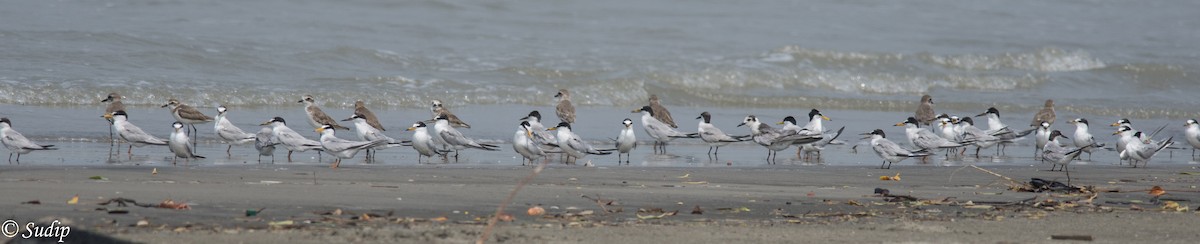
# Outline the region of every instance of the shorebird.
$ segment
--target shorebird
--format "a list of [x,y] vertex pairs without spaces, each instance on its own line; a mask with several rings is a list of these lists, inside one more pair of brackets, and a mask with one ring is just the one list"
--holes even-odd
[[1043,109],[1041,110],[1034,116],[1030,126],[1038,126],[1042,122],[1046,122],[1051,124],[1051,125],[1055,122],[1056,118],[1054,106],[1054,102],[1051,98],[1045,101]]
[[355,101],[354,108],[355,106],[354,114],[358,115],[364,119],[367,124],[376,129],[380,131],[386,131],[383,126],[373,112],[366,108],[365,103],[361,100]]
[[1069,186],[1071,180],[1070,178],[1068,166],[1070,162],[1076,159],[1088,148],[1096,147],[1097,145],[1093,144],[1089,144],[1082,147],[1065,147],[1057,140],[1060,138],[1067,139],[1060,131],[1054,130],[1049,135],[1050,139],[1042,153],[1042,160],[1053,163],[1051,171],[1054,171],[1057,167],[1061,166],[1060,170],[1066,172]]
[[384,149],[392,147],[397,147],[402,145],[405,141],[398,141],[386,135],[373,126],[371,126],[365,115],[356,112],[351,117],[341,121],[354,121],[356,133],[360,140],[365,141],[385,140],[387,143],[372,148],[368,148],[366,152],[368,160],[374,158],[373,151],[374,150]]
[[340,125],[331,117],[324,112],[316,105],[315,100],[312,95],[304,95],[298,103],[305,103],[305,113],[308,120],[309,124],[315,128],[319,128],[326,124],[330,125],[336,129],[349,130],[349,128]]
[[560,89],[554,97],[559,98],[559,102],[556,108],[556,113],[561,122],[565,122],[572,125],[575,121],[575,108],[570,100],[570,94],[568,90],[564,89]]
[[1091,160],[1092,151],[1094,147],[1084,147],[1087,146],[1097,144],[1093,136],[1089,131],[1089,124],[1087,120],[1083,118],[1077,118],[1067,122],[1073,124],[1077,127],[1074,133],[1073,144],[1077,147],[1082,149],[1089,155],[1088,160]]
[[719,147],[727,145],[731,143],[744,141],[752,137],[751,135],[737,136],[731,136],[725,133],[720,129],[711,123],[711,114],[706,111],[700,114],[696,119],[701,119],[697,126],[699,137],[710,146],[707,154],[712,155],[716,155],[719,151]]
[[444,106],[440,100],[435,99],[431,101],[431,108],[432,118],[435,119],[440,116],[445,116],[450,124],[454,127],[467,128],[471,128],[471,126],[463,121],[457,116]]
[[272,160],[272,163],[274,163],[274,151],[279,143],[275,140],[272,134],[272,129],[268,127],[262,127],[259,132],[255,134],[255,148],[259,153],[258,162],[261,162],[261,156],[271,156]]
[[104,99],[100,103],[109,102],[109,104],[106,108],[105,113],[101,116],[104,118],[111,124],[108,126],[110,130],[110,146],[114,146],[114,143],[119,143],[119,141],[115,141],[114,133],[113,128],[111,125],[113,121],[112,114],[117,111],[121,111],[125,110],[125,107],[121,100],[122,96],[115,92],[107,94],[109,95]]
[[[832,135],[825,135],[825,128],[823,125],[823,121],[831,121],[831,119],[823,114],[817,109],[811,109],[808,115],[809,122],[797,132],[803,130],[810,134],[821,134],[826,138],[821,141],[802,145],[797,150],[797,157],[812,159],[810,155],[815,153],[819,159],[825,145],[834,144],[841,144],[841,141],[835,141],[838,136],[840,136],[841,130]],[[796,121],[794,117],[788,116],[793,119],[788,123],[796,124]],[[786,126],[783,128],[787,129],[789,127]]]
[[1040,153],[1044,151],[1044,147],[1050,140],[1049,136],[1051,132],[1050,128],[1051,124],[1043,121],[1039,123],[1035,136],[1036,141],[1035,146],[1035,153],[1034,157],[1040,159],[1041,161],[1042,157],[1038,157]]
[[933,108],[934,103],[932,97],[929,95],[923,95],[920,100],[920,104],[919,104],[914,116],[918,121],[920,125],[928,126],[932,124],[936,119],[936,114]]
[[673,120],[672,116],[665,106],[661,105],[659,97],[655,94],[651,94],[649,98],[649,105],[655,112],[654,117],[659,120],[668,125],[672,128],[678,128],[677,124]]
[[768,163],[774,163],[773,157],[779,152],[786,149],[792,145],[801,145],[818,141],[824,138],[818,134],[803,134],[793,131],[788,131],[776,129],[771,127],[765,123],[761,123],[755,115],[748,115],[738,127],[749,126],[753,140],[760,145],[766,147],[768,151],[767,159]]
[[525,117],[520,119],[520,121],[525,121],[529,122],[532,132],[533,136],[531,139],[538,143],[538,144],[545,145],[552,147],[557,144],[557,140],[553,133],[548,132],[544,126],[541,122],[542,118],[541,114],[537,110],[533,110]]
[[114,129],[121,138],[130,144],[127,154],[132,155],[131,151],[133,146],[141,147],[147,145],[168,145],[167,141],[149,134],[127,120],[128,116],[125,111],[120,110],[113,113],[113,125]]
[[[570,124],[565,122],[561,122],[555,127],[547,129],[550,130],[556,130],[559,148],[566,154],[568,155],[566,164],[573,164],[579,159],[589,154],[596,155],[609,155],[614,149],[596,149],[590,144],[581,140],[579,136],[572,132]],[[575,160],[570,160],[571,158],[575,158]]]
[[[910,117],[905,120],[894,125],[897,126],[905,126],[906,135],[910,143],[916,147],[925,151],[928,151],[936,149],[950,149],[962,147],[965,145],[959,143],[953,142],[937,135],[928,130],[919,128],[916,124],[920,123],[914,117]],[[926,157],[923,157],[923,162]]]
[[1010,133],[1012,131],[998,131],[990,133],[976,127],[971,117],[964,117],[959,119],[960,128],[962,128],[961,137],[966,141],[971,141],[971,144],[975,145],[977,148],[975,156],[979,159],[980,149],[994,146],[1005,141],[1000,136]]
[[1200,149],[1200,124],[1198,124],[1196,119],[1190,119],[1185,122],[1185,132],[1184,134],[1186,138],[1188,143],[1193,147],[1192,152],[1192,158],[1195,158],[1196,149]]
[[288,151],[288,162],[292,162],[291,156],[293,152],[298,151],[302,152],[310,150],[315,150],[319,151],[323,150],[320,142],[318,141],[308,139],[288,127],[285,120],[280,117],[274,117],[274,118],[260,125],[269,126],[272,130],[272,137],[275,142],[285,147]]
[[531,165],[534,164],[534,160],[540,158],[546,159],[547,154],[543,149],[541,144],[534,139],[535,133],[531,124],[529,121],[522,121],[518,124],[518,128],[514,135],[513,144],[514,151],[515,151],[522,156],[522,165],[525,165],[525,161],[528,160]]
[[419,153],[418,158],[418,164],[421,163],[420,156],[431,157],[434,155],[439,155],[443,157],[443,161],[447,160],[447,153],[451,151],[441,150],[440,147],[434,141],[435,136],[433,136],[427,131],[427,126],[424,122],[418,121],[406,130],[414,132],[412,143],[412,147]]
[[644,106],[640,109],[631,111],[634,113],[642,113],[641,121],[647,134],[655,140],[655,152],[665,154],[666,150],[665,148],[668,142],[676,138],[695,138],[700,136],[696,133],[686,133],[680,132],[672,128],[668,125],[657,119],[652,115],[656,112],[649,106]]
[[214,129],[219,139],[228,145],[227,150],[227,156],[231,157],[230,151],[233,145],[239,145],[255,141],[255,134],[248,133],[237,127],[227,119],[227,109],[224,105],[217,108],[218,113],[215,120]]
[[[195,124],[200,124],[213,121],[213,118],[205,115],[197,109],[182,103],[174,98],[170,98],[166,104],[162,105],[163,108],[169,108],[172,115],[178,122],[188,125],[191,129],[186,133],[190,135],[191,131],[198,131],[195,126]],[[193,149],[198,141],[192,141]],[[196,139],[198,139],[198,135]]]
[[178,158],[185,158],[186,162],[190,162],[190,159],[197,158],[205,158],[205,157],[194,154],[194,148],[189,145],[190,140],[187,134],[180,130],[184,127],[183,123],[177,121],[172,124],[173,130],[168,139],[168,147],[174,155],[172,164],[176,164]]
[[[472,148],[490,151],[498,151],[497,146],[489,144],[479,143],[477,140],[467,137],[457,130],[452,127],[445,116],[438,116],[434,125],[434,136],[441,138],[448,145],[456,150],[463,150],[468,148]],[[456,162],[458,159],[458,153],[456,152],[455,156]]]
[[886,169],[890,169],[891,164],[900,162],[908,158],[915,157],[923,157],[931,155],[926,150],[918,151],[909,150],[902,147],[886,138],[884,131],[880,129],[875,129],[874,131],[861,134],[867,136],[861,139],[870,139],[869,144],[879,157],[884,160],[880,167],[881,169],[885,169],[884,165],[887,165]]
[[335,156],[335,162],[331,164],[331,168],[338,168],[342,159],[346,159],[353,158],[359,151],[387,144],[388,140],[380,139],[372,141],[352,141],[341,139],[336,137],[334,128],[331,124],[326,124],[321,127],[314,129],[317,133],[321,134],[320,143],[323,150]]
[[633,124],[632,120],[626,117],[622,122],[623,126],[620,133],[615,141],[616,147],[618,154],[618,165],[621,160],[621,154],[626,154],[625,161],[628,166],[629,162],[630,164],[629,159],[631,151],[636,148],[637,144],[635,135],[632,128]]
[[1011,130],[1009,127],[1000,120],[1000,112],[995,107],[990,107],[989,109],[975,117],[987,116],[988,129],[985,132],[992,135],[997,135],[1001,140],[997,149],[996,155],[1003,155],[1006,148],[1009,144],[1013,144],[1016,141],[1024,139],[1024,137],[1034,132],[1037,128],[1032,128],[1019,132]]
[[[1173,144],[1173,138],[1168,138],[1167,140],[1159,142],[1147,141],[1143,141],[1142,136],[1143,136],[1142,132],[1137,132],[1133,134],[1134,140],[1129,141],[1126,146],[1126,150],[1121,153],[1122,157],[1129,157],[1134,168],[1138,167],[1139,161],[1145,167],[1150,159],[1157,153]],[[1123,132],[1120,130],[1113,135]],[[1120,127],[1123,129],[1128,127]]]
[[0,118],[0,141],[10,152],[9,161],[11,164],[13,153],[17,154],[17,163],[20,163],[19,159],[22,154],[26,154],[36,150],[57,150],[57,148],[51,148],[55,145],[42,145],[34,142],[28,139],[12,128],[11,121],[7,118]]

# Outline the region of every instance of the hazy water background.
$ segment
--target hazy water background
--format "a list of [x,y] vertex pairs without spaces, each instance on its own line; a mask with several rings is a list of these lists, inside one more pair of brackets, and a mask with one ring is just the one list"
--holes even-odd
[[[1108,135],[1107,122],[1129,116],[1148,128],[1170,123],[1169,132],[1177,134],[1184,118],[1198,117],[1200,83],[1194,78],[1200,67],[1200,2],[1192,1],[485,1],[174,1],[117,0],[111,1],[6,1],[0,9],[0,99],[0,115],[13,118],[16,127],[28,136],[51,140],[93,143],[106,136],[98,102],[109,91],[121,92],[135,109],[132,120],[146,128],[156,128],[164,138],[171,120],[159,106],[172,96],[212,114],[220,103],[232,107],[235,123],[249,130],[273,115],[288,116],[298,131],[308,131],[296,102],[302,94],[314,94],[331,115],[348,117],[353,100],[364,100],[384,118],[394,136],[407,137],[398,131],[428,114],[427,100],[440,98],[476,127],[467,133],[492,140],[509,140],[515,127],[515,119],[531,109],[542,109],[550,125],[556,89],[570,88],[581,113],[593,117],[576,125],[582,135],[598,140],[615,135],[625,111],[644,103],[649,94],[660,94],[684,129],[694,130],[694,115],[706,110],[721,114],[717,120],[729,121],[727,132],[748,112],[776,120],[786,115],[801,115],[815,106],[836,119],[830,126],[845,126],[854,133],[891,125],[912,111],[920,94],[934,94],[939,111],[974,115],[993,105],[1002,110],[1009,125],[1023,125],[1046,98],[1056,99],[1060,110],[1058,130],[1073,131],[1063,120],[1080,115],[1093,121],[1093,134]],[[899,128],[888,128],[898,141],[903,139]],[[868,153],[863,158],[843,161],[875,162]],[[408,157],[411,151],[391,151]]]

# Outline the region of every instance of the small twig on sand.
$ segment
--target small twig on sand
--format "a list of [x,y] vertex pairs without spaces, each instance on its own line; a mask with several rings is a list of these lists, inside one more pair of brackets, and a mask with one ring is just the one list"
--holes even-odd
[[519,181],[515,188],[510,193],[505,200],[501,202],[493,216],[489,220],[482,234],[476,242],[478,244],[484,243],[488,240],[495,225],[503,211],[512,201],[517,193],[534,178],[543,170],[549,160],[547,157],[527,176]]
[[[1025,184],[1017,181],[1009,177],[978,167],[974,165],[969,165],[962,168],[970,167],[984,172],[1003,179],[1008,181],[1010,184],[1010,186],[1017,187],[1023,187]],[[953,173],[950,179],[952,180]]]

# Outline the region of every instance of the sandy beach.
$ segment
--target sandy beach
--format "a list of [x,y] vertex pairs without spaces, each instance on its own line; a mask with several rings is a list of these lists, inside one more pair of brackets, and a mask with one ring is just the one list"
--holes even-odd
[[[1088,203],[1089,194],[1017,192],[1009,189],[1007,181],[973,168],[899,165],[887,170],[856,166],[793,166],[678,168],[611,166],[589,167],[551,165],[517,195],[508,211],[516,220],[499,224],[492,241],[514,243],[641,243],[662,241],[711,243],[732,242],[933,242],[1014,243],[1049,242],[1053,236],[1086,237],[1102,243],[1190,243],[1200,236],[1191,226],[1199,217],[1195,212],[1200,177],[1186,173],[1200,171],[1193,165],[1165,165],[1136,169],[1112,165],[1073,166],[1073,185],[1094,186],[1101,193]],[[487,219],[520,178],[530,174],[532,167],[447,165],[395,166],[353,165],[334,170],[316,165],[249,164],[232,166],[7,166],[0,169],[0,180],[5,192],[1,205],[5,216],[19,223],[61,221],[75,233],[92,232],[122,240],[153,243],[372,242],[428,242],[459,243],[475,241]],[[1023,166],[986,166],[993,172],[1019,180],[1034,178],[1066,180],[1062,172],[1048,172],[1043,165]],[[895,202],[873,193],[875,188],[889,189],[892,195],[912,196]],[[1147,189],[1159,185],[1168,192],[1153,204]],[[184,210],[158,208],[165,199],[188,205]],[[525,213],[532,205],[544,208],[546,215],[530,216]],[[149,207],[109,202],[116,198],[130,199]],[[67,243],[80,243],[84,234],[66,236]],[[879,176],[901,175],[900,181],[882,181]],[[66,203],[77,194],[77,204]],[[1179,207],[1163,207],[1174,201]]]

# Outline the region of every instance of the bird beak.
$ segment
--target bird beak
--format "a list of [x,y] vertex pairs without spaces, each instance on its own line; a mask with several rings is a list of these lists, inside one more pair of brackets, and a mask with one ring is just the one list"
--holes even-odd
[[699,116],[697,117],[695,118],[697,119],[702,119],[703,116]]
[[112,99],[113,98],[109,97],[104,99],[100,102],[108,102],[112,100]]
[[314,130],[318,133],[323,133],[324,129],[323,127],[321,128],[317,128]]
[[259,125],[262,126],[269,125],[273,122],[272,121],[269,121],[265,122]]
[[1110,126],[1115,127],[1115,126],[1119,126],[1121,124],[1119,123],[1114,123],[1110,124]]
[[782,125],[786,122],[780,121],[782,122],[777,122],[778,125]]
[[341,120],[342,121],[350,121],[354,119],[352,116],[351,118],[349,118]]
[[558,93],[553,97],[557,98],[562,96],[562,93]]
[[303,100],[299,100],[298,103],[302,103],[305,101]]
[[[112,119],[113,117],[112,113],[105,113],[105,114],[100,117],[102,117],[106,119]],[[1186,128],[1186,125],[1185,126]]]
[[735,127],[740,127],[745,125],[747,123],[742,122],[744,123],[741,123]]
[[167,107],[171,104],[167,103],[169,104],[165,104],[160,107],[164,108]]
[[900,123],[898,123],[893,126],[903,126],[906,124],[902,122]]
[[526,130],[527,134],[526,132],[527,137],[532,138],[533,138],[532,133],[532,131]]
[[407,131],[414,131],[417,129],[414,127],[410,127],[405,130]]
[[631,113],[638,113],[642,111],[639,109],[635,109],[637,110],[632,110]]
[[821,115],[821,118],[827,121],[831,121],[832,120],[828,117],[824,115]]
[[558,127],[551,127],[553,128],[548,128],[547,131],[557,130]]
[[976,117],[981,117],[986,115],[988,113],[986,112],[973,116]]
[[1121,133],[1121,131],[1117,131],[1112,134],[1113,135],[1117,135]]

